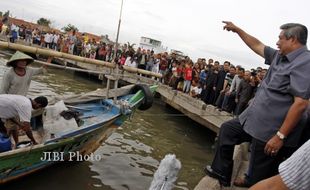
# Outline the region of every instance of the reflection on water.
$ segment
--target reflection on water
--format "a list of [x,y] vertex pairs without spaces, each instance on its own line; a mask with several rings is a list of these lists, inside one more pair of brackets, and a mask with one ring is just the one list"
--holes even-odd
[[[148,189],[151,182],[153,173],[155,172],[161,159],[168,153],[174,153],[183,165],[178,176],[177,185],[177,189],[192,189],[204,175],[202,169],[204,165],[210,162],[213,154],[210,146],[213,138],[211,132],[194,123],[185,117],[176,116],[176,112],[170,109],[166,108],[159,104],[154,104],[152,108],[145,112],[137,111],[131,121],[127,121],[117,132],[113,134],[97,152],[103,155],[104,161],[94,163],[93,171],[97,171],[103,184],[109,185],[115,189]],[[116,177],[120,180],[115,180]],[[114,170],[118,168],[121,170]]]
[[[101,156],[102,160],[91,162],[64,162],[48,168],[29,176],[0,187],[0,189],[27,190],[35,190],[39,189],[52,190],[52,189],[101,190],[147,190],[151,183],[153,174],[156,170],[160,161],[166,154],[171,153],[176,154],[177,158],[181,161],[182,167],[179,173],[175,189],[193,189],[198,182],[204,175],[202,169],[204,165],[210,162],[213,156],[213,151],[211,148],[211,143],[214,138],[214,134],[175,111],[162,105],[158,99],[152,108],[144,112],[140,111],[136,111],[132,119],[125,122],[121,128],[117,129],[99,149],[94,153]],[[102,88],[102,84],[74,75],[72,72],[49,69],[48,74],[37,76],[31,85],[30,96],[42,95],[46,95],[50,97],[61,94],[64,95],[76,94],[90,91],[98,88]],[[0,75],[3,68],[0,67]]]

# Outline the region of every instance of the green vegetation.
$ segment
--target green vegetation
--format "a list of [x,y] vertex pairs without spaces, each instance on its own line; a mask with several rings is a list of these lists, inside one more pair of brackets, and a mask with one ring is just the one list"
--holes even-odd
[[62,30],[66,32],[71,32],[69,31],[75,30],[77,33],[79,31],[77,27],[71,24],[68,24],[68,25],[62,28]]
[[37,24],[44,26],[50,27],[51,21],[49,19],[43,18],[39,18],[41,19],[37,20]]

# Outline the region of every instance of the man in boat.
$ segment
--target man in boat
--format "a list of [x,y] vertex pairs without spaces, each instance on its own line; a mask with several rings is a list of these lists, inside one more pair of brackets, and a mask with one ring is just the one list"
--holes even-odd
[[5,120],[13,120],[11,121],[15,123],[15,125],[5,125],[5,129],[1,129],[2,132],[6,130],[6,131],[9,136],[12,135],[16,145],[17,145],[19,141],[18,138],[18,130],[19,128],[25,131],[26,134],[33,144],[37,144],[37,143],[33,136],[30,124],[31,114],[32,109],[38,109],[43,108],[47,106],[48,102],[47,98],[43,96],[40,96],[34,99],[33,100],[24,96],[19,95],[5,94],[1,94],[0,97],[0,119]]
[[[28,67],[29,64],[33,62],[33,58],[19,51],[17,51],[10,59],[7,63],[7,66],[12,67],[4,74],[0,90],[0,94],[14,94],[26,96],[28,92],[32,78],[33,76],[46,72],[46,68],[45,66],[40,68],[34,68]],[[7,120],[5,124],[7,126],[12,126],[8,128],[17,128],[16,123],[11,120]]]
[[28,67],[29,64],[33,62],[33,58],[19,51],[17,51],[10,59],[7,63],[7,66],[12,67],[4,74],[2,83],[0,89],[0,94],[15,94],[27,96],[26,95],[28,92],[31,81],[33,76],[45,72],[45,67],[38,68],[34,68]]
[[309,103],[310,93],[310,53],[307,48],[307,29],[304,25],[293,23],[284,24],[280,27],[281,31],[277,42],[278,50],[272,48],[265,45],[257,39],[235,25],[231,22],[224,21],[225,24],[224,29],[237,33],[242,40],[256,53],[265,59],[265,63],[271,66],[270,67],[258,90],[254,99],[248,107],[239,117],[226,122],[221,126],[215,156],[211,166],[205,168],[206,175],[218,179],[223,186],[230,186],[233,164],[232,159],[235,145],[239,144],[246,141],[251,142],[251,155],[248,172],[244,179],[235,181],[235,185],[240,186],[248,187],[261,180],[277,174],[277,169],[284,157],[288,157],[298,148],[303,130],[303,125],[306,121],[306,115],[305,111]]

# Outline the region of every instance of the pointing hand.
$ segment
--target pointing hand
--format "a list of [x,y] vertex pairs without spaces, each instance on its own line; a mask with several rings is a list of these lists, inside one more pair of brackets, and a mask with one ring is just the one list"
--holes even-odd
[[239,28],[232,23],[233,22],[227,21],[221,21],[226,24],[225,25],[223,28],[223,29],[228,31],[237,32],[235,31]]

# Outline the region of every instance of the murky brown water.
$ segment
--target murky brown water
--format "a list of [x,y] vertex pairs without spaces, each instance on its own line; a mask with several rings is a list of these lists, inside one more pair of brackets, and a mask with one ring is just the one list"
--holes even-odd
[[[101,155],[101,161],[85,162],[66,162],[58,164],[26,177],[3,186],[0,189],[9,190],[52,190],[56,189],[95,190],[144,190],[148,189],[151,183],[153,174],[156,170],[160,161],[166,154],[171,153],[176,154],[177,158],[181,161],[182,167],[178,175],[175,189],[193,189],[195,186],[204,175],[202,170],[205,164],[210,163],[213,156],[213,151],[211,148],[211,144],[214,138],[214,134],[208,130],[174,110],[164,105],[157,99],[152,108],[144,112],[137,111],[131,120],[125,122],[125,124],[114,133],[108,139],[94,154]],[[81,77],[73,74],[72,72],[49,69],[49,74],[36,77],[31,86],[31,94],[36,95],[41,94],[52,96],[59,94],[74,94],[97,89],[103,86],[98,82],[88,80],[88,76]]]

